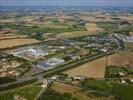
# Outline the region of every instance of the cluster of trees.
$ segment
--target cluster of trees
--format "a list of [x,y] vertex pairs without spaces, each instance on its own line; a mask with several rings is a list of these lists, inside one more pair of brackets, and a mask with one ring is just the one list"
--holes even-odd
[[29,84],[33,83],[37,81],[36,77],[35,79],[27,80],[19,82],[16,82],[14,83],[1,86],[0,87],[0,91],[8,90],[11,89],[23,86]]
[[12,82],[16,81],[16,79],[12,77],[8,76],[0,78],[0,85],[3,84]]

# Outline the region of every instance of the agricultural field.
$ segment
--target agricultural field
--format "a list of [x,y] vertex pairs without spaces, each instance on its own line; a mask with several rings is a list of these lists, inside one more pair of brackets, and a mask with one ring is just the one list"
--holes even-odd
[[98,59],[97,59],[93,61],[89,62],[79,66],[79,67],[74,68],[63,73],[70,75],[79,76],[83,76],[87,77],[91,78],[89,77],[94,78],[104,78],[105,69],[106,59],[105,57]]
[[38,85],[29,85],[25,86],[18,88],[10,90],[4,92],[0,92],[0,100],[34,100],[35,98],[41,90],[42,88]]
[[97,33],[104,31],[102,28],[98,27],[96,23],[87,23],[85,26],[87,30],[85,31],[69,32],[66,32],[58,34],[59,37],[66,38],[70,38],[79,37],[89,35],[99,34]]
[[93,33],[100,31],[98,32],[102,31],[100,32],[104,31],[102,28],[98,27],[96,23],[86,23],[86,25],[85,25],[87,29],[88,32],[93,32],[91,33],[95,32]]
[[116,66],[120,67],[124,65],[129,65],[132,69],[133,67],[132,68],[133,64],[133,52],[130,52],[126,51],[128,52],[124,51],[119,51],[114,54],[108,57],[108,59],[107,64],[110,65]]
[[129,31],[130,32],[131,31],[132,33],[133,29],[133,24],[127,25],[127,26],[122,28],[122,25],[121,27],[119,23],[107,23],[103,22],[105,23],[98,23],[98,27],[102,28],[103,29],[108,32],[111,31],[109,32],[115,31],[119,31],[117,32],[122,31]]
[[74,97],[78,100],[114,100],[114,98],[112,97],[103,97],[105,96],[101,97],[103,96],[99,97],[94,96],[92,97],[91,93],[88,93],[88,96],[87,93],[82,92],[79,88],[69,85],[61,83],[55,82],[52,86],[51,88],[57,92],[61,93],[61,94],[65,93],[69,93],[73,95],[73,97]]
[[12,19],[2,19],[1,18],[0,23],[15,23],[16,21],[15,20],[11,18]]
[[98,23],[98,27],[99,27],[107,31],[118,30],[119,29],[118,25],[113,23],[114,24],[110,23]]
[[72,38],[84,36],[90,35],[99,34],[97,32],[93,32],[83,31],[78,31],[74,32],[64,32],[56,35],[59,37],[64,38]]
[[0,37],[8,36],[13,35],[15,35],[13,34],[18,32],[18,31],[14,29],[8,28],[2,28],[0,31]]
[[72,38],[84,36],[98,34],[99,32],[103,32],[104,30],[102,28],[98,27],[96,23],[87,23],[85,26],[87,30],[86,31],[82,31],[68,32],[64,32],[57,35],[58,36],[62,38]]
[[79,92],[80,89],[76,87],[70,85],[62,84],[64,83],[55,82],[53,83],[51,88],[58,92],[63,93],[67,92],[70,93],[74,94],[75,92]]
[[130,34],[128,35],[133,36],[133,31],[128,33]]
[[7,40],[0,40],[0,49],[5,48],[7,48],[21,45],[29,44],[36,43],[40,42],[40,41],[33,39],[9,39]]
[[[91,79],[93,80],[87,79],[89,80],[84,80],[86,81],[82,82],[82,88],[86,89],[84,90],[92,89],[93,90],[98,89],[100,92],[97,91],[97,94],[104,92],[107,92],[103,94],[107,94],[106,93],[109,95],[112,95],[112,93],[116,95],[118,99],[119,98],[121,100],[132,100],[133,96],[132,94],[133,90],[133,85],[131,84],[128,85],[115,83],[112,82],[108,83],[107,81],[103,80],[99,80]],[[114,100],[116,99],[112,99],[110,100]]]
[[130,65],[128,66],[132,68],[133,64],[133,53],[131,52],[116,52],[115,54],[108,56],[108,57],[108,61],[107,58],[107,57],[105,57],[98,59],[95,60],[84,64],[79,66],[79,67],[74,68],[63,73],[70,75],[78,76],[82,76],[94,78],[102,78],[104,77],[105,71],[106,61],[107,60],[107,65],[109,66],[110,65],[114,66],[121,67],[125,65]]
[[129,21],[129,22],[133,21],[133,15],[128,15],[130,16],[118,16],[120,19]]
[[62,83],[54,82],[51,88],[57,92],[62,93],[62,94],[65,93],[69,93],[73,95],[73,96],[77,98],[77,100],[90,100],[89,97],[82,93],[81,93],[79,88],[69,85],[64,84]]
[[[16,18],[10,18],[10,19],[8,22],[8,19],[6,19],[0,20],[1,21],[1,25],[0,26],[2,27],[6,27],[17,30],[22,34],[30,35],[31,34],[35,32],[41,32],[56,33],[68,32],[79,31],[84,31],[86,30],[85,26],[82,26],[78,24],[80,23],[76,21],[78,20],[72,20],[70,21],[64,18],[60,18],[59,16],[59,18],[47,16],[45,19],[44,17],[40,18],[40,16],[36,15],[30,16],[30,15],[28,16],[22,16],[17,18],[17,22],[15,19]],[[10,21],[11,19],[13,20],[11,21]]]
[[92,22],[96,22],[98,20],[93,16],[89,15],[85,15],[83,16],[79,16],[86,21]]
[[133,43],[125,43],[124,45],[126,49],[133,49]]
[[114,20],[113,20],[111,15],[104,15],[106,14],[103,15],[99,13],[98,14],[92,15],[80,15],[82,16],[80,17],[86,21],[93,22],[93,23],[98,22],[114,22]]

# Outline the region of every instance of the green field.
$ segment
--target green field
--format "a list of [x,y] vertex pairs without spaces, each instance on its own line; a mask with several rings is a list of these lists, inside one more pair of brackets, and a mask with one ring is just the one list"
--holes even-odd
[[119,26],[119,23],[98,23],[98,26],[106,30],[107,31],[130,31],[128,32],[133,31],[133,24],[130,25],[125,28],[121,29]]
[[133,100],[133,94],[132,96],[133,90],[133,85],[129,85],[117,84],[113,84],[112,86],[112,90],[120,99],[121,100]]
[[36,85],[29,85],[25,86],[11,90],[6,91],[2,92],[0,92],[0,100],[14,100],[15,96],[19,96],[21,98],[25,98],[27,100],[34,100],[34,99],[38,94],[41,90],[42,88],[40,86]]
[[43,93],[43,95],[37,100],[79,100],[71,95],[73,94],[65,93],[62,94],[51,89],[47,90],[49,91]]
[[112,94],[117,96],[120,100],[133,100],[133,94],[132,96],[133,90],[133,85],[131,84],[128,85],[124,84],[113,83],[113,82],[108,83],[107,81],[103,80],[93,80],[95,79],[91,80],[93,79],[87,79],[89,80],[85,80],[82,84],[82,87],[86,90],[91,89],[98,90],[98,92],[101,91],[101,92],[105,91],[106,94],[107,92],[110,93],[111,96]]
[[106,30],[107,31],[118,30],[119,28],[117,24],[109,23],[99,23],[98,26]]
[[121,72],[125,74],[126,75],[132,75],[133,74],[133,70],[128,66],[120,66],[122,67],[114,66],[107,66],[106,68],[105,77],[108,78],[118,78],[123,76],[120,76],[119,72],[120,73]]
[[57,28],[55,27],[53,28],[45,26],[44,27],[34,26],[29,26],[18,24],[20,25],[10,24],[1,24],[0,26],[2,27],[6,27],[18,30],[20,31],[18,32],[29,35],[32,33],[37,32],[41,32],[56,33],[68,32],[79,31],[84,31],[87,29],[83,26],[79,26],[75,27],[70,26],[62,28]]
[[121,72],[125,72],[123,68],[122,67],[118,67],[111,66],[107,67],[106,68],[105,76],[106,78],[113,77],[119,77],[118,73]]
[[101,80],[89,79],[91,80],[86,80],[82,83],[83,89],[91,89],[89,88],[96,89],[102,89],[106,90],[110,89],[110,87],[107,83],[106,81]]

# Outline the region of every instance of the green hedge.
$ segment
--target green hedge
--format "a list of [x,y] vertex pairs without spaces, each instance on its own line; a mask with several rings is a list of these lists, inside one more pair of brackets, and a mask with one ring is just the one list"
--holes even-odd
[[7,85],[0,86],[0,91],[2,91],[12,89],[23,86],[29,84],[36,82],[38,80],[35,78],[33,79],[23,81],[10,84],[5,84]]

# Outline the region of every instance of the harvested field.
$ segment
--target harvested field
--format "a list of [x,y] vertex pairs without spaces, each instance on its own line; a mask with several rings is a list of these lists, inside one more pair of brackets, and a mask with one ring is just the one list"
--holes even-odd
[[1,30],[0,31],[0,37],[6,36],[10,35],[8,36],[12,35],[16,35],[12,33],[14,33],[19,32],[17,30],[9,28],[5,28]]
[[104,57],[99,59],[98,59],[84,64],[80,66],[73,69],[69,70],[63,73],[65,73],[66,74],[78,76],[84,76],[90,78],[103,78],[104,77],[105,69],[106,58]]
[[114,97],[111,96],[107,97],[101,97],[103,96],[99,97],[92,96],[94,97],[92,97],[90,93],[88,94],[84,93],[86,92],[81,92],[79,88],[69,85],[56,82],[54,82],[51,88],[60,93],[67,93],[65,92],[72,94],[75,98],[76,96],[77,100],[115,100]]
[[96,16],[91,16],[87,15],[89,16],[82,16],[80,17],[86,21],[93,22],[91,23],[95,22],[93,23],[97,22],[101,22],[112,21],[112,22],[115,21],[111,19],[111,16],[101,15],[103,16],[96,15],[98,16],[94,15]]
[[128,64],[129,65],[132,67],[133,67],[133,52],[119,52],[117,53],[112,55],[108,57],[108,65],[121,66]]
[[35,43],[40,42],[40,41],[33,39],[10,39],[6,40],[0,40],[0,48],[6,48],[16,46],[22,45]]
[[133,43],[126,43],[124,44],[125,48],[129,49],[133,49]]
[[89,33],[90,32],[94,32],[103,31],[103,29],[98,27],[96,23],[88,23],[87,22],[86,27]]
[[13,19],[2,19],[1,21],[0,19],[0,23],[13,23],[17,22]]
[[15,39],[20,38],[27,38],[29,36],[23,35],[15,35],[11,34],[7,36],[4,36],[0,37],[0,40],[4,39],[2,40],[6,39],[4,40],[9,39],[13,39],[17,38]]
[[58,36],[62,38],[70,38],[83,36],[90,35],[98,34],[100,32],[105,31],[103,29],[98,27],[96,23],[87,23],[86,26],[87,31],[82,31],[68,32],[64,32],[57,35]]
[[[105,57],[98,59],[84,64],[78,67],[72,69],[65,72],[63,73],[70,75],[79,76],[83,76],[91,78],[102,78],[104,77],[106,62],[106,58],[108,57]],[[133,69],[133,52],[117,52],[114,54],[109,56],[108,59],[107,64],[110,65],[121,67],[121,66],[129,64],[127,65],[130,65]]]
[[93,21],[91,22],[95,21],[95,18],[91,16],[87,15],[89,16],[82,16],[80,17],[86,21]]
[[73,96],[77,98],[77,100],[93,100],[91,99],[83,93],[81,93],[79,88],[69,85],[56,82],[54,82],[51,88],[60,93],[69,93],[73,95]]
[[99,34],[95,32],[91,33],[93,32],[83,31],[77,31],[75,32],[67,32],[61,33],[56,36],[58,36],[62,38],[70,38],[83,36],[90,35]]
[[129,21],[133,21],[133,15],[129,15],[131,16],[119,16],[120,19]]
[[57,28],[61,29],[59,28],[67,28],[70,27],[66,24],[59,23],[55,23],[51,21],[47,21],[45,22],[44,20],[44,26],[46,27],[59,29]]
[[133,32],[129,32],[130,35],[133,36]]
[[33,22],[34,21],[36,17],[32,16],[24,16],[19,19],[19,20],[23,22]]
[[70,85],[67,85],[62,83],[54,82],[52,86],[52,89],[56,90],[58,92],[63,93],[67,92],[72,94],[79,91],[79,88],[74,87]]

